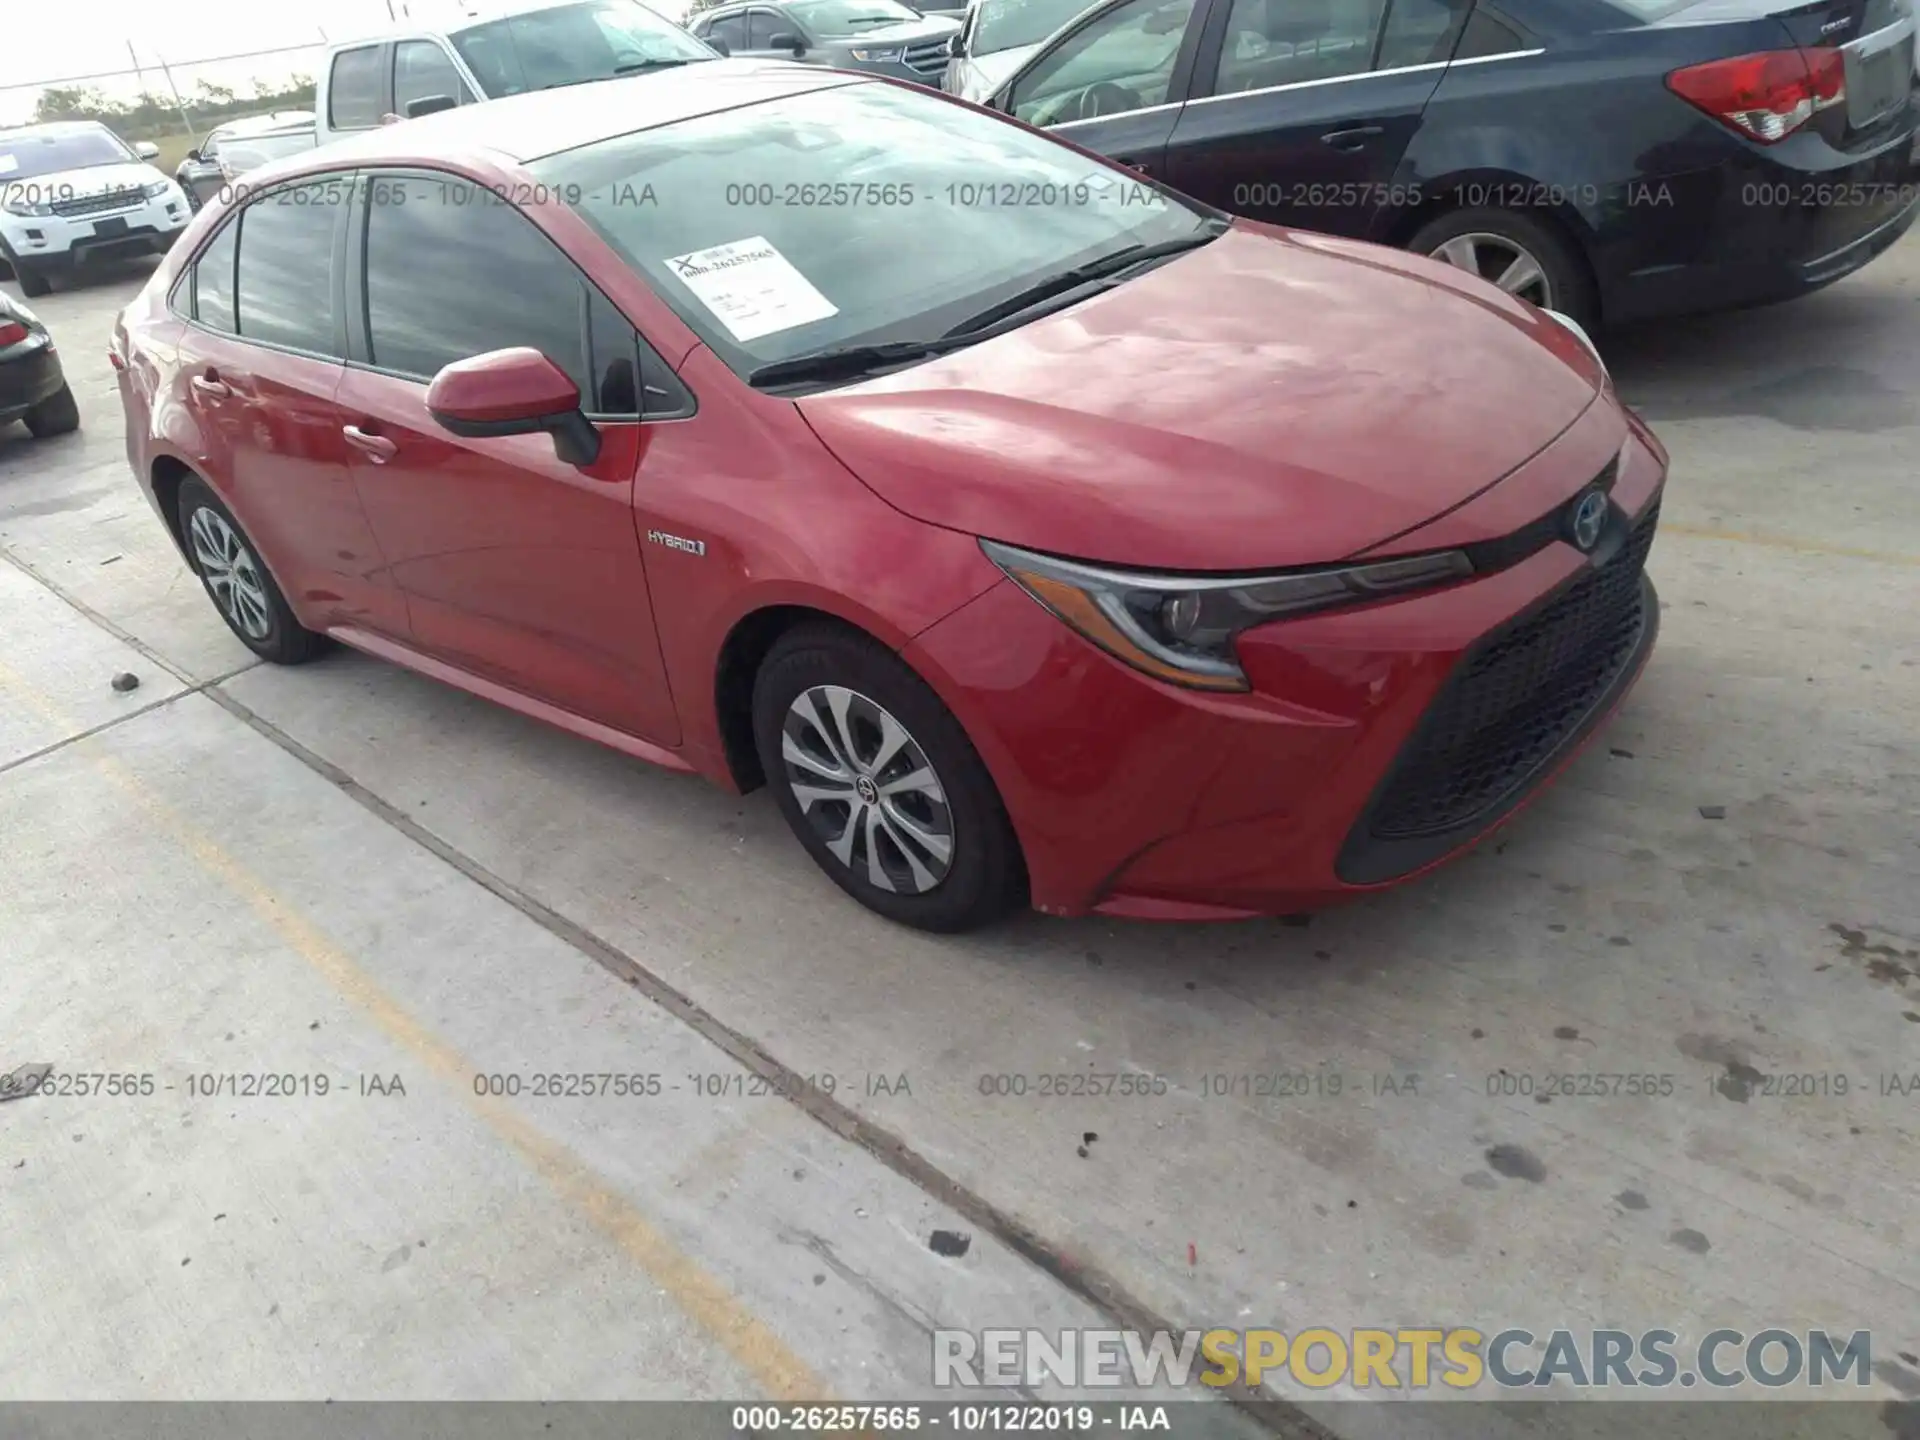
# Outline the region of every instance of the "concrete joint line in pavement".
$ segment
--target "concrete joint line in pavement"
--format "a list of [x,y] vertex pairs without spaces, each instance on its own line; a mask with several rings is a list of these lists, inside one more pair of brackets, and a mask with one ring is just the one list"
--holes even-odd
[[[92,756],[97,768],[182,847],[204,871],[239,897],[340,995],[365,1013],[402,1049],[441,1080],[555,1192],[640,1265],[694,1323],[711,1335],[774,1399],[819,1400],[828,1398],[826,1387],[784,1343],[724,1287],[657,1230],[630,1201],[502,1101],[474,1094],[470,1079],[476,1072],[460,1053],[413,1016],[294,906],[167,804],[112,755]],[[0,662],[0,690],[10,691],[56,723],[70,723],[61,709]]]
[[1855,559],[1904,567],[1920,567],[1920,556],[1824,544],[1792,538],[1741,532],[1663,521],[1659,532],[1696,538],[1785,550],[1803,555]]
[[[812,1086],[748,1035],[731,1027],[610,942],[564,916],[438,837],[336,766],[209,681],[197,687],[206,697],[406,837],[658,1005],[760,1078],[780,1097],[981,1229],[1122,1328],[1148,1334],[1186,1329],[1159,1315],[1099,1267],[1077,1262],[1034,1230],[941,1170],[899,1137]],[[460,1085],[462,1095],[567,1198],[616,1238],[703,1325],[708,1317],[697,1305],[712,1303],[717,1324],[709,1326],[732,1349],[729,1310],[745,1325],[759,1327],[722,1290],[566,1152],[513,1113]],[[195,836],[221,863],[207,865],[215,874],[248,882],[234,887],[275,926],[321,943],[326,965],[296,943],[295,948],[351,999],[366,991],[387,1009],[366,1008],[404,1044],[450,1080],[472,1075],[462,1059],[380,992],[369,976],[211,842]],[[1214,1392],[1277,1440],[1339,1440],[1303,1409],[1264,1390],[1241,1385]],[[168,661],[37,570],[1,549],[7,559],[88,619],[185,681]],[[194,833],[149,794],[139,798],[183,838]],[[683,1267],[698,1294],[692,1306],[675,1283]],[[603,1214],[615,1220],[625,1214],[634,1234],[610,1227]],[[809,1375],[806,1399],[825,1393]],[[140,782],[121,770],[115,778],[137,790]],[[799,1359],[785,1355],[797,1374],[806,1375]],[[741,1355],[757,1377],[764,1367]],[[769,1383],[775,1397],[795,1393]]]

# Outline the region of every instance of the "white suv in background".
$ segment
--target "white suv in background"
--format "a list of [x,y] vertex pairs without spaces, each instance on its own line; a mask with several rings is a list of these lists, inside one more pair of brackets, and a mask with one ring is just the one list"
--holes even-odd
[[34,298],[48,293],[52,275],[103,256],[166,251],[190,221],[190,207],[178,184],[147,162],[159,154],[151,143],[131,148],[99,122],[54,123],[0,131],[0,256],[12,270],[24,294]]

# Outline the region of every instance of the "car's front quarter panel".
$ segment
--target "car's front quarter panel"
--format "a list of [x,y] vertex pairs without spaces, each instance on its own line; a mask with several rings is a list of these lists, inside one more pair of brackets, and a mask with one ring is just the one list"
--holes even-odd
[[691,764],[719,783],[731,786],[716,701],[717,670],[728,638],[750,615],[784,606],[819,611],[866,632],[895,651],[1001,579],[974,537],[914,520],[884,502],[832,455],[790,401],[753,392],[703,346],[688,356],[679,376],[699,400],[694,417],[651,424],[634,491],[635,513],[665,661]]

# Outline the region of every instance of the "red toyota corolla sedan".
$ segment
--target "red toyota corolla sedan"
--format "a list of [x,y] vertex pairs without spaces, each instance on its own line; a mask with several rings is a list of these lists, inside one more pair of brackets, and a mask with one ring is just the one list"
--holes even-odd
[[804,67],[731,61],[455,109],[259,171],[253,192],[204,211],[114,330],[132,469],[230,627],[268,661],[306,661],[331,636],[644,759],[745,791],[766,783],[820,868],[872,910],[932,930],[972,927],[1025,900],[1045,912],[1192,918],[1298,911],[1407,878],[1484,836],[1558,769],[1620,701],[1653,647],[1658,605],[1643,571],[1667,464],[1662,446],[1620,403],[1579,331],[1452,268],[1386,249],[1234,221],[1016,122],[910,86]]

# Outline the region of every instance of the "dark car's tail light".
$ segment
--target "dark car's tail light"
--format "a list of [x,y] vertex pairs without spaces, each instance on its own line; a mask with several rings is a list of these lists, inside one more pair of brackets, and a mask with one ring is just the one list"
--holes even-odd
[[1680,69],[1667,75],[1667,86],[1683,99],[1763,145],[1775,143],[1796,131],[1818,112],[1845,101],[1844,61],[1839,51],[1830,49],[1792,49],[1744,55]]
[[12,346],[26,340],[30,332],[26,326],[14,321],[0,321],[0,347]]

